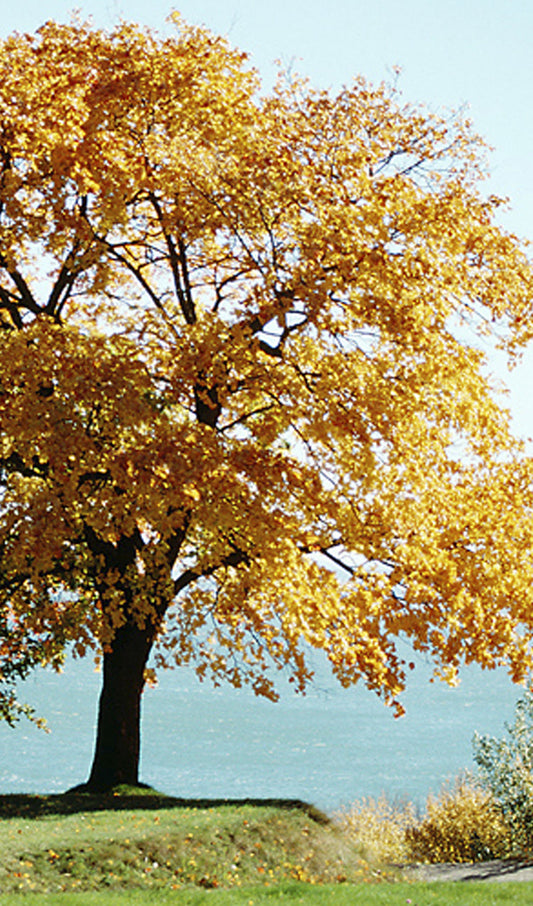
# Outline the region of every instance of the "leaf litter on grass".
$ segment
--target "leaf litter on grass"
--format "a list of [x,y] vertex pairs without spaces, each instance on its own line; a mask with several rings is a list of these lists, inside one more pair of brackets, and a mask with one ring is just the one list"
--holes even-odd
[[45,892],[136,889],[157,890],[179,890],[190,885],[209,890],[254,884],[273,885],[285,880],[303,881],[309,885],[364,880],[379,880],[384,876],[363,858],[359,847],[327,819],[315,817],[304,809],[232,804],[210,808],[187,807],[153,810],[82,812],[64,815],[50,814],[33,819],[19,818],[3,819],[0,842],[0,890],[7,892]]

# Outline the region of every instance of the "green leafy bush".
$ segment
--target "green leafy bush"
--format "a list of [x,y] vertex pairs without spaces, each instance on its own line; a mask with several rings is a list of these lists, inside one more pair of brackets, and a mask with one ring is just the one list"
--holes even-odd
[[533,693],[527,692],[516,704],[514,724],[505,724],[507,735],[500,739],[476,733],[473,740],[474,759],[480,770],[480,777],[486,787],[492,794],[511,830],[514,849],[523,852],[533,849]]

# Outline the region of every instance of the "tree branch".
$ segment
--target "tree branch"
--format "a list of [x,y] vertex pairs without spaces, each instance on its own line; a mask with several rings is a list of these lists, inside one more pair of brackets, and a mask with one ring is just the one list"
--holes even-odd
[[[196,321],[196,314],[188,280],[185,257],[185,247],[180,239],[177,244],[181,244],[178,252],[172,236],[166,229],[164,225],[164,215],[160,204],[154,193],[149,193],[148,197],[156,213],[167,246],[172,274],[177,298],[184,317],[187,324],[194,324]],[[180,270],[182,271],[184,282],[185,280],[185,291],[182,285]],[[185,260],[185,270],[183,270],[183,263]]]
[[61,310],[70,296],[78,271],[73,270],[66,262],[73,257],[78,249],[74,247],[67,257],[61,268],[57,279],[50,294],[44,310],[48,315],[58,318]]
[[37,315],[42,314],[42,309],[36,302],[30,289],[23,277],[15,267],[11,268],[6,265],[1,257],[0,259],[0,266],[4,267],[16,286],[20,294],[21,302],[23,303],[27,310]]
[[274,404],[269,404],[257,408],[245,414],[231,422],[222,426],[219,430],[222,432],[229,430],[234,427],[245,422],[256,415],[261,414],[275,408]]
[[176,596],[189,585],[202,578],[206,578],[212,575],[219,569],[230,566],[235,567],[243,563],[249,564],[250,560],[249,555],[245,552],[239,549],[235,549],[232,553],[223,558],[220,563],[213,565],[202,571],[198,571],[193,569],[187,569],[174,581],[174,592]]
[[[23,323],[19,310],[9,291],[0,285],[0,300],[2,304],[0,307],[4,308],[8,311],[14,326],[19,329],[22,329]],[[1,326],[8,327],[11,326],[2,321]]]

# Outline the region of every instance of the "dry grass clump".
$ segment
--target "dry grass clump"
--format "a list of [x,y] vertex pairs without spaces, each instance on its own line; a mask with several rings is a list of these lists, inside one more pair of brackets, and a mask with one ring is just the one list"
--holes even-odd
[[391,804],[383,794],[379,799],[364,798],[353,805],[350,810],[337,817],[343,829],[360,845],[369,861],[395,863],[409,861],[409,850],[407,840],[407,832],[416,822],[416,811],[411,803]]
[[472,862],[508,856],[513,848],[511,831],[491,793],[472,779],[457,779],[453,786],[444,787],[438,796],[428,796],[424,815],[420,817],[411,803],[396,805],[389,803],[384,796],[377,799],[363,799],[339,817],[341,825],[373,861],[388,863],[423,862]]

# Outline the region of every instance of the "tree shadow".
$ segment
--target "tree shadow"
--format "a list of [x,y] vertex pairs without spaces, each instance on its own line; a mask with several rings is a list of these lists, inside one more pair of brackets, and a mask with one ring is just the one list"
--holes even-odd
[[248,806],[262,808],[268,807],[301,812],[314,822],[325,825],[330,823],[328,816],[312,805],[301,800],[269,798],[260,799],[250,798],[181,798],[164,795],[148,788],[140,792],[131,793],[113,792],[98,794],[81,792],[79,787],[62,794],[39,795],[25,794],[12,794],[0,795],[0,818],[38,818],[51,815],[65,815],[88,812],[135,810],[188,809],[215,809],[227,806],[233,807]]

